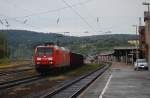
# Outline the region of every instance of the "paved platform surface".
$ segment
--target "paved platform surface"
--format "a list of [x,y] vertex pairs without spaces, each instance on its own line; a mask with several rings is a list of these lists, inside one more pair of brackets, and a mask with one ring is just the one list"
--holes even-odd
[[78,98],[150,98],[150,72],[148,71],[134,71],[132,66],[127,65],[123,63],[114,62],[111,68],[100,77],[81,94]]

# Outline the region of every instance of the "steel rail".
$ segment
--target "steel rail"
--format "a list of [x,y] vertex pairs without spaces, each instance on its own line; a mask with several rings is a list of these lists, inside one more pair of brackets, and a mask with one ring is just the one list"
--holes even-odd
[[84,90],[95,80],[108,69],[110,65],[108,65],[104,66],[106,65],[102,66],[98,69],[85,75],[78,78],[66,84],[61,87],[56,89],[52,92],[48,92],[42,96],[39,97],[42,98],[75,98]]
[[22,84],[31,82],[42,78],[41,75],[35,75],[33,76],[27,77],[20,79],[8,81],[0,83],[0,90],[3,89],[4,89],[16,86]]

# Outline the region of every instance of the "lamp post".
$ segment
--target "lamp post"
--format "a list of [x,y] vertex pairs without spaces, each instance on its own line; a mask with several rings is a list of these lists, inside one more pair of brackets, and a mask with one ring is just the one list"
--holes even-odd
[[[140,39],[137,39],[136,42],[136,60],[137,60],[139,56],[138,53],[138,40]],[[138,26],[137,25],[133,25],[131,26],[135,27],[136,31],[136,36],[138,36]]]

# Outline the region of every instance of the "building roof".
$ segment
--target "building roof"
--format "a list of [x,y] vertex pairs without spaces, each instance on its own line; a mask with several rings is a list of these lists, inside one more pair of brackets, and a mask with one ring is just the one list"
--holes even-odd
[[134,49],[138,49],[134,46],[129,46],[131,47],[115,47],[114,50],[125,50]]
[[104,56],[111,55],[115,52],[111,51],[106,51],[108,52],[103,52],[98,55],[100,56]]

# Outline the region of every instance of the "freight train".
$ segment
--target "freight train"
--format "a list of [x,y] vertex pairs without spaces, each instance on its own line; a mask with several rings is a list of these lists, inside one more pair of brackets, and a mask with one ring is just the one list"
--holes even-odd
[[52,69],[55,69],[67,67],[74,67],[83,65],[84,61],[84,59],[83,55],[75,53],[70,52],[69,50],[63,47],[58,46],[53,43],[46,43],[43,45],[36,46],[35,50],[34,59],[35,67],[38,72],[43,72],[48,70],[48,71]]

